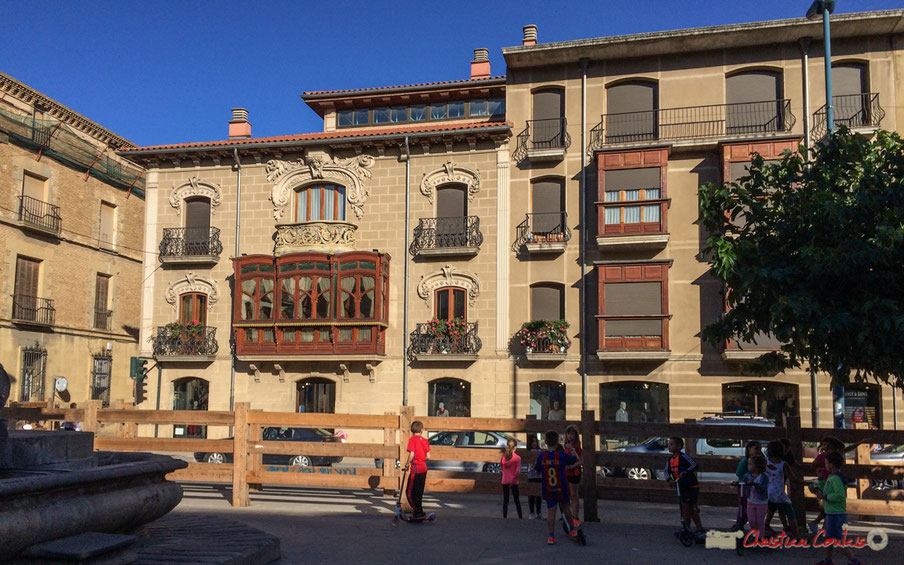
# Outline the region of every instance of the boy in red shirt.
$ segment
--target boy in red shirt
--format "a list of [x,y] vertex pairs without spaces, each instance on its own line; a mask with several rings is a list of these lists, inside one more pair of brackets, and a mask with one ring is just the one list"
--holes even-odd
[[406,488],[406,496],[413,511],[412,519],[424,519],[427,515],[423,512],[422,499],[425,485],[427,470],[426,462],[429,458],[430,447],[428,442],[421,434],[423,430],[423,423],[417,420],[412,422],[410,429],[413,434],[407,445],[408,459],[403,471],[410,471]]

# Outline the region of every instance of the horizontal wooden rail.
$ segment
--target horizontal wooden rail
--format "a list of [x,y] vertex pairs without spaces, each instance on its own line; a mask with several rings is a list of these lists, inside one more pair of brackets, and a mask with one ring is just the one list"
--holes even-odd
[[832,436],[848,444],[860,442],[897,445],[904,444],[904,431],[888,430],[852,429],[802,428],[801,431],[803,441],[814,442],[819,442],[823,437]]
[[187,468],[177,470],[167,475],[167,479],[182,482],[205,482],[228,483],[232,482],[233,464],[215,464],[190,462]]
[[95,449],[101,449],[117,451],[151,451],[178,452],[233,453],[233,441],[229,439],[218,440],[165,438],[127,438],[105,437],[95,437]]
[[102,422],[125,422],[142,424],[193,425],[231,425],[235,422],[232,412],[220,411],[168,410],[130,410],[106,409],[97,411],[97,421]]
[[[332,469],[328,467],[323,468],[307,467],[288,467],[288,470],[280,471],[267,471],[266,469],[273,466],[264,466],[262,471],[249,471],[246,475],[248,483],[306,486],[320,486],[354,488],[378,488],[397,489],[398,479],[391,477],[385,477],[378,474],[344,474],[322,473],[318,469]],[[380,471],[375,469],[366,471]]]
[[676,436],[684,438],[735,439],[766,441],[786,437],[785,429],[765,426],[729,425],[678,424],[631,422],[600,421],[597,425],[597,433],[602,437],[669,437]]
[[275,441],[248,441],[249,452],[279,455],[299,455],[345,457],[366,458],[395,458],[397,454],[397,448],[393,446],[386,446],[375,444],[316,442]]
[[259,425],[271,427],[341,428],[345,429],[399,427],[399,416],[375,415],[329,414],[316,413],[266,412],[248,411],[248,423],[252,425]]

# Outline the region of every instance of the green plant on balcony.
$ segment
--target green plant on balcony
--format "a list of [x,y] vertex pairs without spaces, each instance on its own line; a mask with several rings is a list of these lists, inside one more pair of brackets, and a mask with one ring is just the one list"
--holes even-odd
[[565,353],[571,346],[571,341],[566,334],[570,324],[565,320],[536,320],[523,323],[521,328],[515,335],[515,339],[523,346],[528,353],[536,352],[541,353]]
[[443,336],[447,334],[447,325],[446,321],[442,319],[437,319],[435,318],[427,322],[425,330],[428,335],[436,337],[439,336]]
[[178,322],[172,322],[165,325],[164,327],[166,335],[171,339],[177,339],[181,335],[182,331],[182,325]]
[[181,337],[196,338],[204,335],[206,327],[196,320],[193,320],[185,324],[174,322],[169,323],[164,326],[167,337],[171,339],[177,339]]

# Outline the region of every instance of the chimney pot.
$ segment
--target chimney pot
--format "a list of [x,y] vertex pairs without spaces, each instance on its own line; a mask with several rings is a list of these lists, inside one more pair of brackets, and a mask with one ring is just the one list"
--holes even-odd
[[471,63],[471,80],[490,78],[491,74],[490,62],[488,55],[489,51],[485,48],[479,48],[474,50],[474,58]]
[[232,108],[232,120],[229,121],[228,126],[228,135],[229,139],[247,139],[251,137],[251,125],[248,121],[248,110],[244,108]]
[[533,24],[523,26],[523,37],[522,44],[526,46],[529,45],[536,45],[538,36],[537,31],[538,30],[537,26]]

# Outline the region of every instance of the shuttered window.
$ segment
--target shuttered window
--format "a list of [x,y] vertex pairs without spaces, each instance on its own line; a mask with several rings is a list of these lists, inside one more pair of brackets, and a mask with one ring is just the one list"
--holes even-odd
[[782,106],[779,102],[782,98],[782,82],[780,73],[771,71],[746,71],[726,77],[726,123],[728,133],[755,133],[782,130],[785,121],[781,119]]
[[23,195],[41,201],[45,201],[45,192],[46,180],[29,174],[25,172],[23,182]]
[[857,95],[862,93],[869,92],[866,70],[866,66],[858,63],[845,63],[843,64],[833,64],[832,69],[833,91],[833,96]]
[[195,198],[186,201],[185,228],[199,228],[206,229],[210,227],[210,200],[207,198]]
[[657,139],[657,120],[655,111],[658,107],[658,92],[656,83],[636,81],[611,86],[606,89],[606,100],[607,116],[605,122],[606,140],[611,143]]
[[108,248],[112,248],[114,244],[115,216],[115,206],[106,202],[101,202],[99,242],[101,247]]
[[564,319],[564,288],[562,285],[550,284],[538,284],[531,287],[531,320],[555,320]]
[[836,123],[845,125],[849,127],[856,127],[870,124],[870,101],[865,94],[869,92],[867,69],[864,64],[854,63],[844,63],[832,66],[834,117]]
[[564,188],[562,179],[552,179],[532,182],[532,198],[531,203],[533,218],[531,225],[531,232],[537,234],[562,233],[564,229],[564,218],[562,213],[564,209]]
[[600,265],[597,270],[600,281],[600,344],[602,349],[668,349],[668,262],[650,262],[637,264],[629,263]]
[[15,286],[14,293],[19,296],[36,298],[38,294],[38,280],[40,261],[20,256],[17,259]]
[[557,119],[564,116],[564,90],[560,89],[548,89],[535,92],[532,97],[532,119],[536,120]]
[[[605,310],[607,315],[662,315],[662,282],[639,282],[637,283],[625,283],[607,284],[605,291]],[[609,320],[606,325],[606,336],[657,336],[661,335],[662,326],[660,320]]]
[[[643,168],[604,171],[604,185],[606,202],[623,202],[653,200],[661,198],[661,169],[657,167]],[[623,206],[619,207],[609,206],[605,208],[605,223],[610,225],[624,223],[659,222],[661,218],[660,204],[649,205]]]
[[533,149],[547,149],[564,147],[564,89],[545,89],[532,94],[532,119],[530,135]]

